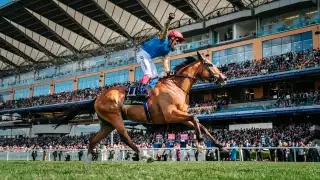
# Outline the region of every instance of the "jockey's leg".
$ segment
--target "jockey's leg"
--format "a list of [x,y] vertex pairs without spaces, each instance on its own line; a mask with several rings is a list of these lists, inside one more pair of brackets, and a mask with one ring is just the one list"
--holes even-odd
[[152,62],[152,58],[151,60],[150,57],[146,52],[142,51],[143,52],[139,52],[137,56],[139,56],[140,59],[139,59],[142,71],[143,71],[144,75],[142,79],[141,78],[141,83],[146,84],[148,83],[150,78],[152,78],[153,72],[152,74],[152,69],[151,65],[152,66],[150,62]]

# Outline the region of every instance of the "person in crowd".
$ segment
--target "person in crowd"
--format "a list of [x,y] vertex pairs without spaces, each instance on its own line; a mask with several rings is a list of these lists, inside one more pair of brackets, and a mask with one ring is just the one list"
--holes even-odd
[[261,142],[260,143],[259,141],[258,146],[256,150],[257,154],[257,161],[262,161],[263,160],[262,156],[262,152],[263,148]]
[[247,139],[246,139],[243,146],[244,148],[243,152],[244,150],[244,160],[246,161],[250,161],[251,160],[250,153],[250,149],[248,149],[252,146],[251,145]]
[[282,143],[283,142],[279,141],[277,147],[278,147],[276,151],[277,158],[279,162],[283,162],[284,160],[283,156],[284,158],[284,153],[282,147]]
[[203,154],[204,153],[206,149],[206,145],[205,145],[204,141],[202,141],[198,142],[197,139],[194,144],[195,149],[196,147],[195,152],[195,158],[197,162],[198,160],[199,154]]
[[79,161],[81,161],[83,156],[83,150],[79,150],[81,151],[78,151],[78,157]]
[[59,151],[58,155],[59,159],[60,162],[63,154],[63,152],[61,151]]
[[53,155],[54,161],[58,160],[57,159],[58,153],[56,150],[52,153]]
[[271,148],[269,149],[270,155],[271,162],[272,160],[274,163],[275,159],[275,151],[274,147],[276,147],[274,142],[272,141],[270,145]]
[[297,151],[298,156],[297,158],[298,162],[305,162],[305,152],[303,147],[305,147],[305,146],[301,140],[299,141],[298,142],[297,147],[300,147],[296,149]]
[[37,156],[37,151],[34,149],[32,152],[31,156],[32,156],[33,161],[35,161]]
[[232,161],[236,161],[237,157],[236,159],[237,154],[236,143],[237,142],[233,141],[232,146],[231,155],[231,159]]
[[71,159],[70,153],[68,151],[65,158],[65,161],[70,161]]

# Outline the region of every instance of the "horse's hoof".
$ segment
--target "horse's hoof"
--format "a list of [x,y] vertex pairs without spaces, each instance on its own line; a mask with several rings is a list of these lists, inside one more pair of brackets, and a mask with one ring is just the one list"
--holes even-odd
[[203,142],[205,140],[201,137],[197,137],[197,141],[199,142]]
[[152,157],[150,157],[147,159],[147,163],[151,163],[155,161],[156,160]]

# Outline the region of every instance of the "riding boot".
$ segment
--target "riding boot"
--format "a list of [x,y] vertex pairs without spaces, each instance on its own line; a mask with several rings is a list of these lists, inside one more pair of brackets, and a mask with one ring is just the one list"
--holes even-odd
[[136,93],[137,92],[136,94],[140,96],[145,96],[147,99],[148,95],[146,91],[147,84],[139,83],[139,85],[137,87]]

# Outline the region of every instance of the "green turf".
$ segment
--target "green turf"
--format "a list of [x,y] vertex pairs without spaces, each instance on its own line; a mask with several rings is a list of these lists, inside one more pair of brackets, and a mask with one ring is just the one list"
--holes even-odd
[[156,162],[152,163],[140,162],[112,162],[105,163],[97,162],[93,163],[90,167],[86,168],[82,162],[42,162],[38,161],[34,162],[18,161],[0,161],[0,180],[12,180],[16,179],[21,180],[54,179],[58,180],[65,179],[73,179],[77,180],[84,179],[92,179],[96,180],[101,179],[127,179],[131,180],[136,179],[181,179],[185,180],[190,179],[194,180],[203,179],[213,180],[218,179],[256,179],[254,180],[263,179],[273,180],[280,179],[309,179],[311,180],[320,179],[320,163],[285,163],[255,162]]

